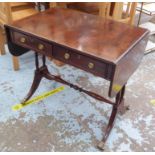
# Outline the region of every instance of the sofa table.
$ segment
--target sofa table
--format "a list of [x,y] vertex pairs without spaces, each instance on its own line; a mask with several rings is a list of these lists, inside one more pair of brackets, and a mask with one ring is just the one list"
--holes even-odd
[[[30,99],[38,87],[42,78],[46,78],[50,80],[54,80],[60,82],[88,95],[100,101],[102,101],[112,105],[112,112],[103,138],[98,145],[99,149],[104,149],[104,145],[114,124],[114,121],[118,112],[125,112],[124,100],[125,86],[129,78],[134,72],[140,64],[148,38],[149,31],[148,30],[128,25],[96,16],[69,9],[57,8],[53,8],[37,14],[17,21],[9,25],[5,25],[5,28],[7,36],[8,47],[12,55],[19,56],[31,50],[35,51],[35,60],[36,68],[33,82],[30,91],[21,104]],[[115,98],[115,101],[113,101],[76,85],[68,82],[59,75],[56,76],[49,73],[46,63],[46,56],[53,58],[98,76],[110,81],[108,97]],[[39,66],[38,55],[41,54],[43,63]]]

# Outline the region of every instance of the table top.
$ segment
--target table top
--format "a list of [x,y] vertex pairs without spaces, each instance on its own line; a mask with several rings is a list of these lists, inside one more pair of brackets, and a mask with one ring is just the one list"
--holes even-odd
[[131,26],[118,22],[93,15],[88,14],[73,10],[67,9],[57,8],[53,8],[48,10],[17,21],[10,25],[16,29],[19,29],[23,31],[40,37],[45,39],[62,45],[81,52],[86,53],[95,57],[109,61],[113,63],[117,63],[121,57],[127,53],[130,49],[149,32],[145,29],[140,28]]

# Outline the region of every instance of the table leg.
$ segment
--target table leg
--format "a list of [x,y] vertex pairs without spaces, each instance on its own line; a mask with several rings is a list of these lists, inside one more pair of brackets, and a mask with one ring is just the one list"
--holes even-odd
[[31,88],[26,97],[22,100],[21,104],[23,104],[24,105],[26,101],[28,101],[35,92],[37,89],[41,81],[42,77],[41,73],[40,75],[40,70],[36,70],[35,73],[33,81]]
[[101,150],[104,150],[104,146],[107,139],[113,127],[116,117],[117,113],[120,112],[121,114],[125,113],[126,109],[127,110],[129,109],[125,107],[124,102],[124,98],[125,86],[123,86],[122,90],[117,94],[115,103],[112,108],[112,110],[109,121],[107,127],[105,131],[105,134],[101,142],[100,141],[97,147]]
[[36,68],[33,81],[30,89],[28,93],[25,98],[21,101],[21,105],[22,103],[24,105],[26,101],[28,101],[30,99],[37,89],[38,88],[42,78],[43,78],[43,77],[42,73],[41,73],[45,66],[45,61],[43,57],[43,66],[39,68],[39,64],[38,55],[39,54],[35,53],[35,62]]
[[124,104],[125,103],[124,99],[125,87],[126,86],[124,86],[121,91],[120,94],[121,92],[120,97],[120,103],[118,107],[118,110],[119,114],[123,115],[128,109],[129,111],[129,106]]

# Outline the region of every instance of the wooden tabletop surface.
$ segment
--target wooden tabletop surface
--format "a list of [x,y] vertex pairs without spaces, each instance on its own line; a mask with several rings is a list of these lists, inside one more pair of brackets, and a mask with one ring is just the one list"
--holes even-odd
[[133,47],[136,43],[138,41],[148,32],[146,29],[142,29],[137,27],[132,27],[125,24],[110,20],[102,18],[97,16],[79,12],[74,10],[58,8],[53,8],[46,11],[15,22],[11,26],[21,30],[40,37],[74,49],[94,56],[111,62],[116,63],[123,55],[127,53],[129,49]]

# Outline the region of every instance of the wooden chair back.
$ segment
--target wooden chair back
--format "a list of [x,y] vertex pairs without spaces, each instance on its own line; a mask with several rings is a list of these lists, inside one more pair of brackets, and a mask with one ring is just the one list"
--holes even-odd
[[0,2],[0,25],[3,25],[7,23],[7,24],[12,22],[13,21],[17,20],[21,18],[23,18],[27,16],[31,15],[37,12],[33,7],[32,3],[26,2],[12,2],[14,3],[8,2]]
[[122,15],[120,21],[121,22],[126,23],[130,25],[133,25],[134,23],[134,19],[136,11],[137,3],[138,2],[128,2],[126,6],[126,8],[125,13],[123,10]]
[[98,2],[100,3],[94,2],[68,2],[66,3],[51,3],[51,7],[53,5],[59,7],[67,7],[73,9],[77,9],[77,10],[93,14],[112,19],[118,21],[132,25],[134,23],[134,19],[136,10],[137,2],[126,2],[128,3],[122,2]]
[[1,26],[5,24],[6,23],[10,23],[12,21],[11,10],[10,3],[8,2],[0,2],[0,24]]
[[129,2],[125,4],[126,3],[121,2],[109,3],[111,2],[106,2],[104,3],[100,3],[99,6],[99,15],[103,17],[104,17],[118,21],[131,25],[135,24],[134,23],[134,19],[136,11],[137,2]]

